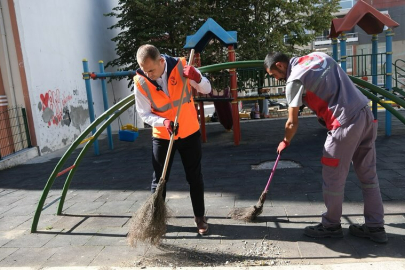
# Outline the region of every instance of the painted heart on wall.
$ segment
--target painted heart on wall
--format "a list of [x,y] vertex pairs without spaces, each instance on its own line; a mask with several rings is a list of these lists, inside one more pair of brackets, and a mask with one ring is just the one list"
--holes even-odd
[[42,102],[43,106],[42,107],[43,110],[48,107],[49,97],[49,93],[44,94],[46,95],[40,94],[40,98]]

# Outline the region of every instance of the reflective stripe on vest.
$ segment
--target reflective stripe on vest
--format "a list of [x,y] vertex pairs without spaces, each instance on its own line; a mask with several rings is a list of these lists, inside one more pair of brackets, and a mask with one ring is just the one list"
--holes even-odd
[[[138,73],[134,78],[134,81],[138,90],[143,96],[149,100],[152,114],[154,114],[163,118],[175,121],[176,114],[180,106],[181,105],[181,111],[178,117],[179,129],[175,139],[181,138],[185,138],[198,131],[200,127],[197,114],[194,103],[190,85],[187,79],[183,77],[183,68],[186,63],[185,58],[180,58],[168,76],[167,94],[163,91],[156,89],[157,86],[145,76]],[[156,138],[166,139],[169,140],[170,138],[169,134],[164,126],[152,127],[152,136]],[[186,88],[183,97],[183,104],[179,104],[184,84]]]
[[[151,93],[151,91],[145,78],[141,76],[139,76],[139,80],[140,85],[145,92],[149,99],[154,110],[158,112],[164,112],[169,110],[173,108],[171,103],[168,103],[160,107],[157,106],[153,100]],[[191,91],[185,91],[185,94],[183,98],[183,104],[190,102],[191,98]],[[181,60],[177,66],[177,67],[179,74],[183,74],[183,66],[181,62]],[[178,99],[173,101],[173,104],[176,108],[180,103],[180,99]],[[187,84],[186,78],[182,77],[183,84]]]

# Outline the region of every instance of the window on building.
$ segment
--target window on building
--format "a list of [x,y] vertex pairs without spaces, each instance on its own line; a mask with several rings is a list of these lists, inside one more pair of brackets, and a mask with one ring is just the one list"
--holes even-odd
[[356,0],[343,0],[339,2],[341,9],[349,9],[353,7],[356,2]]

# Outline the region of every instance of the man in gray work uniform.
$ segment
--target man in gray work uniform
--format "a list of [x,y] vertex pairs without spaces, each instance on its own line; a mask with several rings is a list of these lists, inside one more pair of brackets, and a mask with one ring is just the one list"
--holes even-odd
[[279,80],[286,80],[286,98],[289,105],[288,114],[288,119],[285,126],[285,136],[277,148],[277,152],[281,153],[291,142],[298,128],[298,114],[299,108],[303,103],[315,112],[319,120],[328,130],[322,157],[323,197],[327,210],[322,216],[322,222],[315,226],[309,226],[305,228],[305,235],[312,237],[343,237],[341,223],[342,207],[344,195],[344,189],[351,162],[360,181],[363,195],[365,224],[361,225],[355,224],[349,226],[350,233],[356,236],[369,238],[377,243],[384,243],[388,241],[384,227],[384,213],[378,178],[376,170],[376,157],[375,142],[377,131],[377,123],[367,105],[368,100],[356,87],[347,75],[333,59],[324,53],[315,52],[301,57],[290,58],[282,53],[269,53],[264,60],[264,66],[268,74]]

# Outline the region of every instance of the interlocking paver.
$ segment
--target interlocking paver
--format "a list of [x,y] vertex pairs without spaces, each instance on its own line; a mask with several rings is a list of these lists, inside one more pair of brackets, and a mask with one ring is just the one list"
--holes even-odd
[[[141,130],[138,139],[132,143],[119,141],[114,134],[114,150],[108,149],[107,139],[100,139],[100,155],[96,156],[90,151],[83,160],[72,179],[61,216],[57,216],[56,212],[65,178],[57,179],[50,192],[38,224],[38,232],[31,234],[30,230],[36,205],[49,176],[63,152],[35,158],[20,166],[0,171],[0,267],[28,266],[33,267],[78,266],[117,267],[167,266],[238,266],[269,265],[280,266],[314,264],[328,265],[359,262],[379,262],[404,258],[405,228],[405,170],[403,164],[405,156],[405,125],[394,119],[391,138],[384,135],[384,113],[379,113],[379,126],[377,142],[377,165],[385,211],[385,219],[389,242],[385,245],[379,245],[366,239],[360,239],[347,233],[349,225],[364,222],[361,186],[353,170],[348,175],[343,206],[342,226],[345,235],[343,239],[313,239],[303,235],[303,227],[319,223],[325,207],[322,196],[322,167],[320,160],[324,139],[326,134],[313,117],[302,117],[298,132],[291,145],[282,156],[283,161],[292,161],[302,167],[296,168],[278,168],[271,182],[262,214],[253,222],[231,219],[227,215],[235,207],[250,207],[257,203],[272,170],[252,170],[252,165],[274,161],[277,155],[276,148],[283,135],[285,119],[241,121],[241,143],[236,147],[233,142],[233,133],[225,132],[220,124],[207,124],[208,143],[203,144],[203,158],[202,163],[205,185],[206,212],[210,226],[210,234],[204,237],[198,236],[195,227],[187,183],[178,153],[176,155],[167,189],[167,205],[171,212],[165,237],[160,247],[150,247],[142,242],[136,247],[128,246],[126,236],[130,226],[130,218],[150,197],[150,184],[152,175],[150,130]],[[66,163],[64,168],[73,163],[80,151],[76,150]]]

